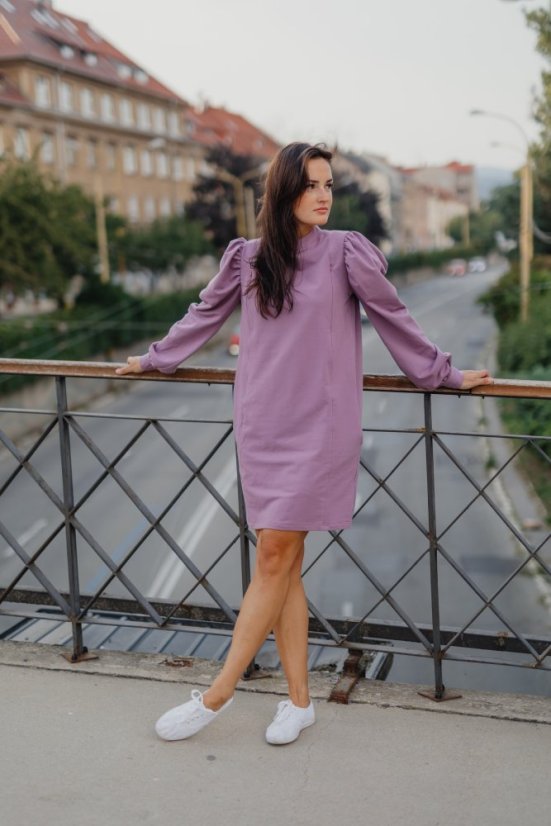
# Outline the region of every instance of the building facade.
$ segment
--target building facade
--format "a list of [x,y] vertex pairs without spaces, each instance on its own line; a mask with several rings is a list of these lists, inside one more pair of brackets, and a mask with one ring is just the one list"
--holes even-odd
[[453,219],[459,217],[467,220],[469,209],[466,203],[456,198],[451,192],[421,183],[408,172],[404,172],[402,178],[402,189],[400,211],[399,231],[396,238],[397,250],[404,253],[421,250],[442,249],[452,247],[454,242],[448,233],[449,222]]
[[158,217],[179,213],[190,198],[194,181],[203,164],[204,146],[188,135],[193,128],[187,103],[99,35],[85,22],[57,12],[46,0],[0,0],[0,151],[21,160],[34,157],[42,171],[50,173],[65,184],[81,184],[90,194],[99,193],[108,200],[111,209],[125,216],[133,223],[146,223]]

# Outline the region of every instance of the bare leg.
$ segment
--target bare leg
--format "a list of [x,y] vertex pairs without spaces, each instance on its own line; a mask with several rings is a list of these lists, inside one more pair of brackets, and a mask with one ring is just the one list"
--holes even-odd
[[286,599],[278,619],[274,627],[276,642],[279,654],[289,687],[289,696],[294,705],[306,708],[310,703],[308,684],[308,611],[301,573],[305,545],[297,556],[290,572],[290,581]]
[[243,600],[233,635],[232,643],[223,667],[211,686],[203,695],[203,701],[206,707],[217,711],[233,694],[237,683],[246,668],[275,624],[280,614],[288,592],[290,581],[290,573],[296,558],[301,552],[306,531],[286,531],[263,529],[259,533],[254,574]]

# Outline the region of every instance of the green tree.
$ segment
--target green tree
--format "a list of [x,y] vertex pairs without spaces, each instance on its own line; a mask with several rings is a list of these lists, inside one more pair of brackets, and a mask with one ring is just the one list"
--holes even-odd
[[[547,233],[551,233],[551,12],[543,7],[532,11],[525,12],[527,22],[529,27],[535,31],[537,36],[536,48],[547,65],[541,73],[541,89],[534,102],[534,117],[540,128],[540,141],[532,145],[531,149],[534,166],[534,215],[536,224]],[[536,236],[535,241],[535,249],[544,252],[549,252],[549,244],[542,243]]]
[[115,252],[124,257],[126,267],[131,270],[147,269],[156,274],[169,271],[182,273],[192,257],[212,252],[212,245],[206,236],[203,227],[196,221],[189,220],[179,214],[168,218],[158,219],[148,226],[129,229],[124,227],[122,233],[115,231]]
[[334,195],[328,228],[333,229],[360,231],[376,245],[389,236],[379,209],[380,196],[372,190],[363,191],[356,182],[345,183],[340,180],[339,176],[335,174],[334,183]]
[[61,305],[70,279],[77,273],[88,277],[94,273],[96,257],[94,205],[78,186],[65,187],[53,180],[41,175],[34,162],[21,163],[8,159],[3,162],[0,174],[0,287],[8,288],[19,294],[26,289],[43,290]]

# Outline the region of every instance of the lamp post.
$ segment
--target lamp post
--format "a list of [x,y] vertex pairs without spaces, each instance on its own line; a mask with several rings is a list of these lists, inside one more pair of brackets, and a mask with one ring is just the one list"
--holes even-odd
[[521,169],[520,182],[520,225],[519,238],[520,260],[520,320],[525,323],[528,319],[530,296],[530,267],[533,256],[533,192],[532,169],[528,137],[518,122],[509,116],[499,113],[490,112],[483,110],[474,109],[469,113],[474,116],[483,116],[506,121],[514,126],[521,134],[526,147],[525,162]]
[[98,249],[100,277],[101,283],[108,283],[110,279],[110,270],[105,208],[103,189],[101,177],[97,169],[94,175],[94,191],[97,241]]
[[254,193],[252,187],[246,187],[245,183],[256,177],[261,175],[266,171],[268,164],[264,163],[259,166],[246,172],[239,176],[233,174],[222,168],[216,168],[213,175],[218,179],[231,184],[234,189],[236,208],[236,214],[237,234],[242,237],[249,238],[254,237],[255,224]]

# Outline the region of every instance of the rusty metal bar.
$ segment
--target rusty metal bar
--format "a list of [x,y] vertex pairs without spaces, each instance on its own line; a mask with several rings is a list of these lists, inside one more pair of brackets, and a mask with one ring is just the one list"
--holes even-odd
[[70,434],[66,415],[68,407],[67,400],[66,377],[56,377],[56,390],[58,427],[63,495],[63,507],[62,511],[65,524],[65,537],[67,557],[67,567],[69,587],[70,617],[72,630],[73,648],[71,661],[76,662],[80,661],[88,652],[84,645],[82,627],[79,617],[81,609],[78,560],[75,528],[71,521],[71,516],[74,506],[74,497]]
[[432,623],[432,655],[434,670],[434,692],[423,692],[426,696],[437,701],[450,698],[449,691],[446,695],[443,682],[442,667],[440,615],[438,569],[438,549],[435,502],[434,455],[431,397],[430,393],[425,393],[424,401],[425,447],[426,469],[429,553],[430,587]]
[[[183,381],[212,384],[233,384],[235,379],[235,371],[230,369],[194,367],[180,368],[172,374],[163,374],[157,371],[118,376],[114,370],[122,364],[109,362],[99,362],[21,359],[0,359],[0,373],[15,374],[93,378],[104,378],[125,381],[147,380],[152,381],[179,382]],[[503,397],[541,398],[546,399],[551,398],[551,382],[501,379],[496,378],[492,385],[483,385],[468,391],[455,389],[441,388],[431,391],[432,394],[464,396],[475,395]],[[363,389],[390,392],[403,392],[421,394],[427,392],[413,385],[405,376],[364,374],[363,379]]]

